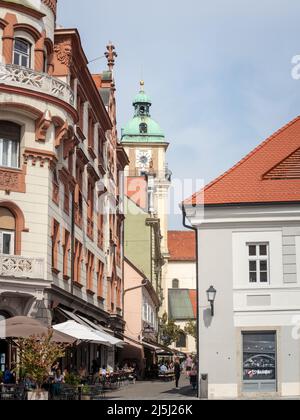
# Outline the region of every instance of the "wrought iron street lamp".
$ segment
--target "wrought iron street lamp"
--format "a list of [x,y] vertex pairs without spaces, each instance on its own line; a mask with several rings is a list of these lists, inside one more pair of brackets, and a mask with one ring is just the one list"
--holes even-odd
[[216,297],[217,292],[215,288],[212,286],[207,290],[206,294],[207,293],[208,302],[210,303],[211,307],[211,316],[214,317],[214,304]]

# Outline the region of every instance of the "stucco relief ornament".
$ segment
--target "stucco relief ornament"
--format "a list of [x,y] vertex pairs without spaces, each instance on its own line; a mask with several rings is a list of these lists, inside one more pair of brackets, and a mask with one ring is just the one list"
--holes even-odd
[[54,47],[54,52],[56,53],[58,61],[60,61],[62,64],[68,66],[66,67],[70,67],[72,63],[72,47],[70,43],[68,42],[64,42],[60,44],[56,44]]
[[4,187],[8,189],[12,188],[16,188],[18,185],[18,175],[3,171],[1,171],[0,174],[0,183],[1,187]]

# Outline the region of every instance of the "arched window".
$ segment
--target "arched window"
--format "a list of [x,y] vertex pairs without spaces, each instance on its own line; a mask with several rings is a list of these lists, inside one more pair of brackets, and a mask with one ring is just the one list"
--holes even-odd
[[179,289],[180,283],[178,279],[173,279],[172,284],[172,288],[175,289]]
[[20,66],[30,68],[31,63],[31,45],[27,40],[20,38],[16,38],[14,44],[14,64]]
[[11,168],[16,168],[16,169],[20,167],[20,144],[21,130],[19,125],[10,122],[4,121],[0,121],[0,166]]
[[176,347],[179,348],[186,348],[187,346],[187,338],[185,333],[183,332],[181,332],[178,340],[176,344]]
[[141,123],[139,129],[140,127],[140,133],[143,134],[147,134],[148,132],[148,127],[146,123]]
[[0,254],[5,255],[14,255],[15,251],[15,240],[16,222],[15,217],[12,212],[8,209],[4,207],[0,207]]

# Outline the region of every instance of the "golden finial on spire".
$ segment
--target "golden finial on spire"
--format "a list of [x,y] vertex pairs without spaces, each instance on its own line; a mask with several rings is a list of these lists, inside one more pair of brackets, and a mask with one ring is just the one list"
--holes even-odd
[[140,88],[143,93],[144,90],[145,82],[142,80],[140,82]]

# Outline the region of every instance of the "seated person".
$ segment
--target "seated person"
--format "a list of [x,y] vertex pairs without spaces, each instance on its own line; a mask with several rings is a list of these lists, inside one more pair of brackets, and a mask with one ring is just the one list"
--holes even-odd
[[166,374],[168,370],[165,364],[163,364],[162,366],[161,364],[160,370],[160,374]]

